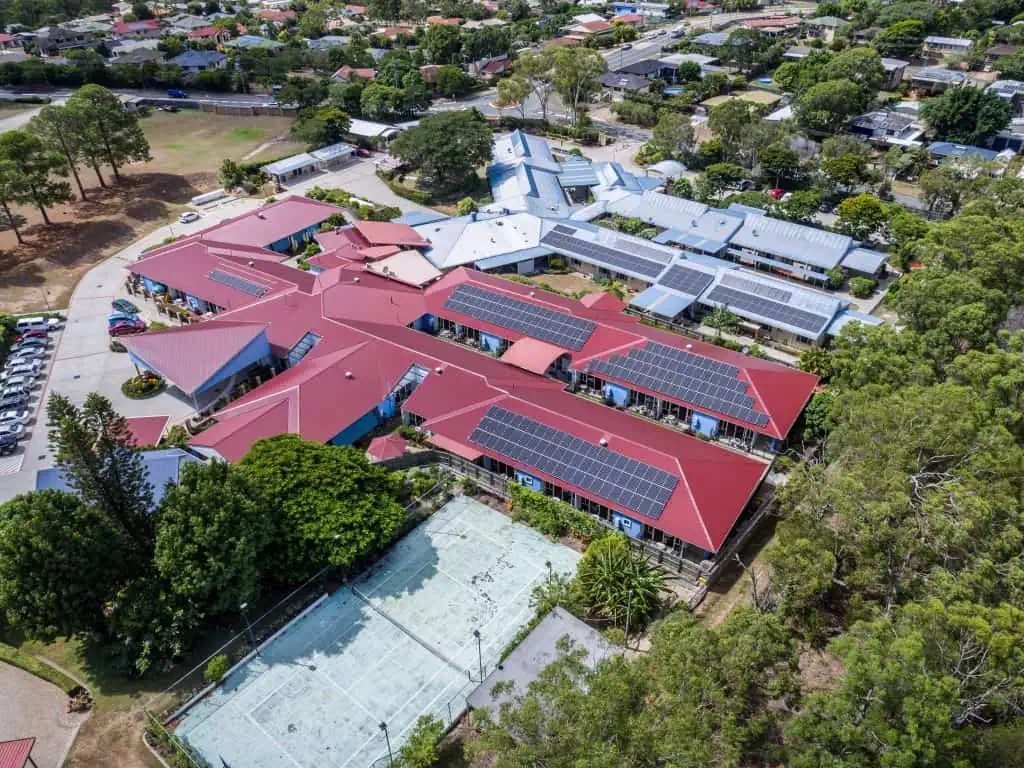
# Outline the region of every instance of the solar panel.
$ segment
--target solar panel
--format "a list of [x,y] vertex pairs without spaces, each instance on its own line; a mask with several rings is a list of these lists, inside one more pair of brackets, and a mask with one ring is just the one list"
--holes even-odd
[[664,264],[668,264],[674,257],[674,255],[646,245],[631,239],[621,238],[616,238],[615,243],[617,249],[644,258]]
[[743,311],[746,311],[775,321],[818,334],[831,319],[757,296],[753,296],[719,285],[712,289],[706,299]]
[[713,275],[701,271],[678,265],[674,265],[668,269],[658,282],[659,285],[693,296],[699,296],[713,281]]
[[569,236],[552,230],[540,240],[542,244],[566,251],[579,258],[616,269],[635,273],[654,280],[664,268],[664,262],[657,262],[578,238]]
[[695,407],[720,413],[735,419],[762,426],[768,424],[768,416],[754,409],[754,399],[746,393],[749,385],[738,379],[739,369],[735,366],[661,344],[648,342],[642,348],[630,350],[629,355],[613,355],[607,360],[594,360],[588,363],[586,371],[601,377],[616,379],[666,396]]
[[470,285],[459,285],[444,304],[444,308],[505,328],[576,351],[580,350],[588,341],[596,326],[593,322],[565,313],[538,306],[529,302]]
[[721,279],[720,284],[768,299],[786,303],[792,299],[792,292],[744,278],[737,274],[727,273]]
[[577,230],[571,227],[563,225],[555,225],[552,231],[562,234],[567,235],[575,235]]
[[241,277],[217,270],[213,270],[206,276],[211,280],[228,286],[254,297],[263,297],[269,290],[269,288]]
[[527,466],[538,470],[563,482],[653,519],[660,517],[678,482],[676,476],[612,450],[571,435],[497,406],[491,406],[470,437],[470,442]]

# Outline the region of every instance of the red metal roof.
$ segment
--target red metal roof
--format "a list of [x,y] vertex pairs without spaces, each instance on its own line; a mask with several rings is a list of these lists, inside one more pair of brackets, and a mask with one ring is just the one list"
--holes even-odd
[[18,739],[0,742],[0,768],[24,768],[29,758],[32,749],[36,741],[35,737],[27,737],[29,738]]
[[128,351],[189,395],[196,391],[229,362],[252,341],[265,332],[266,328],[264,324],[221,320],[211,320],[194,326],[172,329],[156,333],[146,333],[121,338]]
[[390,434],[374,438],[370,443],[367,449],[367,454],[375,461],[382,461],[399,457],[403,455],[408,445],[408,441],[399,435],[395,434]]
[[501,357],[501,361],[524,369],[538,375],[544,375],[553,362],[569,351],[549,343],[528,337],[524,337],[513,343]]
[[503,72],[512,68],[512,62],[508,59],[499,59],[488,62],[481,70],[489,74],[494,74]]
[[163,434],[165,426],[169,420],[170,416],[147,416],[143,417],[127,418],[128,427],[136,446],[140,447],[151,446],[156,446]]
[[199,28],[189,31],[187,37],[195,39],[216,37],[226,33],[218,27],[210,26]]
[[628,24],[643,23],[643,16],[637,14],[627,13],[613,17],[612,22],[620,22]]
[[202,232],[207,238],[227,243],[263,248],[277,241],[327,220],[332,214],[343,213],[342,209],[330,204],[299,196],[293,195],[261,208],[224,221]]
[[364,259],[371,261],[385,258],[403,251],[401,247],[394,245],[383,245],[381,246],[374,246],[360,250],[359,253]]
[[380,246],[389,245],[409,247],[429,247],[430,243],[423,238],[409,225],[389,222],[378,222],[361,220],[354,222],[354,227],[367,241],[372,246]]

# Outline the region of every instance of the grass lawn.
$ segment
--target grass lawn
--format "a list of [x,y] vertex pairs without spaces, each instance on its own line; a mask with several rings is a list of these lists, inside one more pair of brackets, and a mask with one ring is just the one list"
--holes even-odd
[[[88,268],[177,217],[191,197],[216,189],[216,173],[224,158],[260,160],[305,150],[305,145],[290,141],[291,117],[221,115],[191,110],[174,113],[154,111],[140,121],[151,147],[152,161],[122,168],[123,182],[101,190],[93,170],[79,170],[90,200],[52,207],[49,214],[54,226],[44,227],[37,209],[21,206],[15,211],[26,219],[23,227],[24,245],[18,245],[12,232],[0,232],[0,304],[6,311],[22,312],[65,307],[74,287]],[[101,170],[109,185],[110,169],[105,167]]]

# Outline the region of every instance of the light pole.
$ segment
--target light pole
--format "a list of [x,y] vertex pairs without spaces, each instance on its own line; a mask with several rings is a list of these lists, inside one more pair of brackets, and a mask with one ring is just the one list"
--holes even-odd
[[243,602],[239,607],[247,626],[250,643],[254,648],[257,656],[261,655],[258,647],[252,627],[247,614],[248,602]]
[[545,561],[545,565],[548,571],[548,583],[550,584],[553,578],[552,562],[549,560]]
[[627,645],[628,643],[628,638],[630,622],[632,587],[631,586],[628,592],[627,603],[626,626],[626,631]]
[[393,756],[391,748],[387,726],[386,722],[382,721],[379,724],[379,728],[384,734],[387,746],[389,761],[389,765],[393,765]]
[[484,677],[482,659],[482,644],[480,630],[474,629],[472,634],[476,638],[478,647],[478,658],[480,678],[480,683],[482,683]]

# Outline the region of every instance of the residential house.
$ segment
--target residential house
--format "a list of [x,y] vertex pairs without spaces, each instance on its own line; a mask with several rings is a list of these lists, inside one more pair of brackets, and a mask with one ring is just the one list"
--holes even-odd
[[[564,33],[567,38],[583,42],[591,38],[608,36],[614,33],[613,25],[595,14],[585,14],[575,18],[574,23],[564,29]],[[583,22],[579,19],[588,19]]]
[[437,24],[445,26],[460,26],[464,20],[458,17],[446,17],[438,15],[431,16],[428,16],[425,20],[426,24],[429,25]]
[[601,85],[605,88],[614,93],[623,93],[645,91],[649,89],[651,82],[647,78],[636,75],[617,73],[612,72],[602,75],[600,79]]
[[1015,80],[996,80],[986,90],[1009,102],[1014,115],[1024,117],[1024,82]]
[[355,148],[347,144],[338,143],[316,150],[297,154],[274,162],[264,166],[259,169],[278,185],[281,186],[314,173],[323,172],[337,167],[354,154]]
[[400,37],[411,37],[415,34],[415,30],[411,27],[403,26],[389,26],[384,28],[377,33],[381,37],[383,37],[393,41],[398,39]]
[[307,39],[306,42],[308,47],[312,50],[327,50],[335,48],[340,48],[348,45],[350,39],[348,36],[328,35],[317,39]]
[[783,58],[790,61],[799,61],[809,56],[813,49],[805,46],[792,46],[783,54]]
[[670,7],[669,3],[651,2],[618,2],[614,3],[614,12],[616,16],[627,14],[640,16],[648,22],[663,20],[669,15]]
[[512,70],[513,62],[507,54],[501,54],[501,55],[483,59],[472,63],[467,68],[469,74],[481,78],[486,78],[500,75]]
[[691,44],[697,47],[706,48],[719,48],[727,44],[730,32],[707,32],[696,36],[691,40]]
[[170,31],[175,34],[186,34],[195,29],[199,29],[210,25],[210,21],[208,18],[191,15],[181,15],[183,16],[172,17],[168,19],[169,27]]
[[1024,46],[1020,45],[1004,43],[999,43],[986,48],[984,52],[984,59],[986,70],[990,70],[999,58],[1006,57],[1012,57],[1022,50],[1024,50]]
[[371,68],[355,68],[345,64],[332,75],[331,80],[335,82],[351,82],[355,79],[367,81],[374,80],[377,74],[375,70]]
[[974,41],[966,38],[957,38],[931,35],[925,38],[922,47],[922,54],[937,57],[942,57],[956,55],[969,55],[974,48]]
[[165,29],[157,19],[147,19],[129,22],[121,21],[113,25],[110,31],[112,36],[116,38],[126,38],[156,40],[162,37],[165,33]]
[[201,72],[227,69],[227,55],[216,51],[199,51],[189,50],[171,59],[171,63],[180,67],[188,74],[197,74]]
[[945,162],[954,162],[968,158],[985,162],[994,162],[1000,153],[994,150],[976,146],[959,144],[948,142],[934,142],[927,147],[933,165],[938,165]]
[[611,20],[613,25],[617,23],[624,24],[632,28],[636,29],[644,25],[644,17],[640,14],[626,12],[628,13],[616,14]]
[[113,63],[120,65],[129,65],[140,66],[153,63],[159,64],[165,62],[166,58],[166,54],[157,48],[152,48],[145,47],[132,50],[126,53],[119,54],[116,59],[112,59]]
[[936,94],[941,93],[951,88],[962,87],[970,81],[965,73],[959,71],[939,68],[922,69],[911,75],[911,87],[929,94]]
[[94,49],[100,47],[102,41],[90,32],[74,32],[58,27],[45,27],[35,31],[34,43],[41,55],[51,57],[57,56],[69,50]]
[[258,19],[278,24],[284,24],[297,20],[297,14],[294,10],[288,9],[286,10],[261,10],[256,14]]
[[188,40],[199,42],[212,42],[217,45],[221,45],[229,40],[231,36],[229,32],[223,28],[212,26],[207,26],[190,30],[187,34]]
[[810,35],[822,39],[827,43],[831,43],[834,39],[837,32],[840,28],[851,23],[845,19],[832,16],[822,16],[809,19],[805,23]]
[[143,39],[139,40],[129,39],[113,41],[107,45],[110,53],[110,58],[112,62],[120,62],[124,56],[139,51],[154,51],[158,50],[159,41],[151,39]]
[[904,78],[906,68],[909,64],[909,62],[898,59],[886,57],[882,57],[881,60],[886,79],[882,86],[882,90],[894,90],[898,88]]
[[18,39],[13,35],[1,32],[0,33],[0,51],[15,50],[20,50],[22,47]]
[[921,146],[919,139],[924,133],[924,128],[911,116],[885,110],[875,110],[859,116],[850,122],[849,127],[850,132],[873,143],[890,145],[911,146]]
[[245,34],[238,37],[227,41],[222,44],[223,48],[244,50],[263,49],[275,53],[281,51],[285,45],[277,41],[254,35]]
[[749,19],[743,23],[744,28],[756,30],[766,37],[779,37],[794,34],[799,30],[803,22],[799,16],[777,16],[764,18]]

